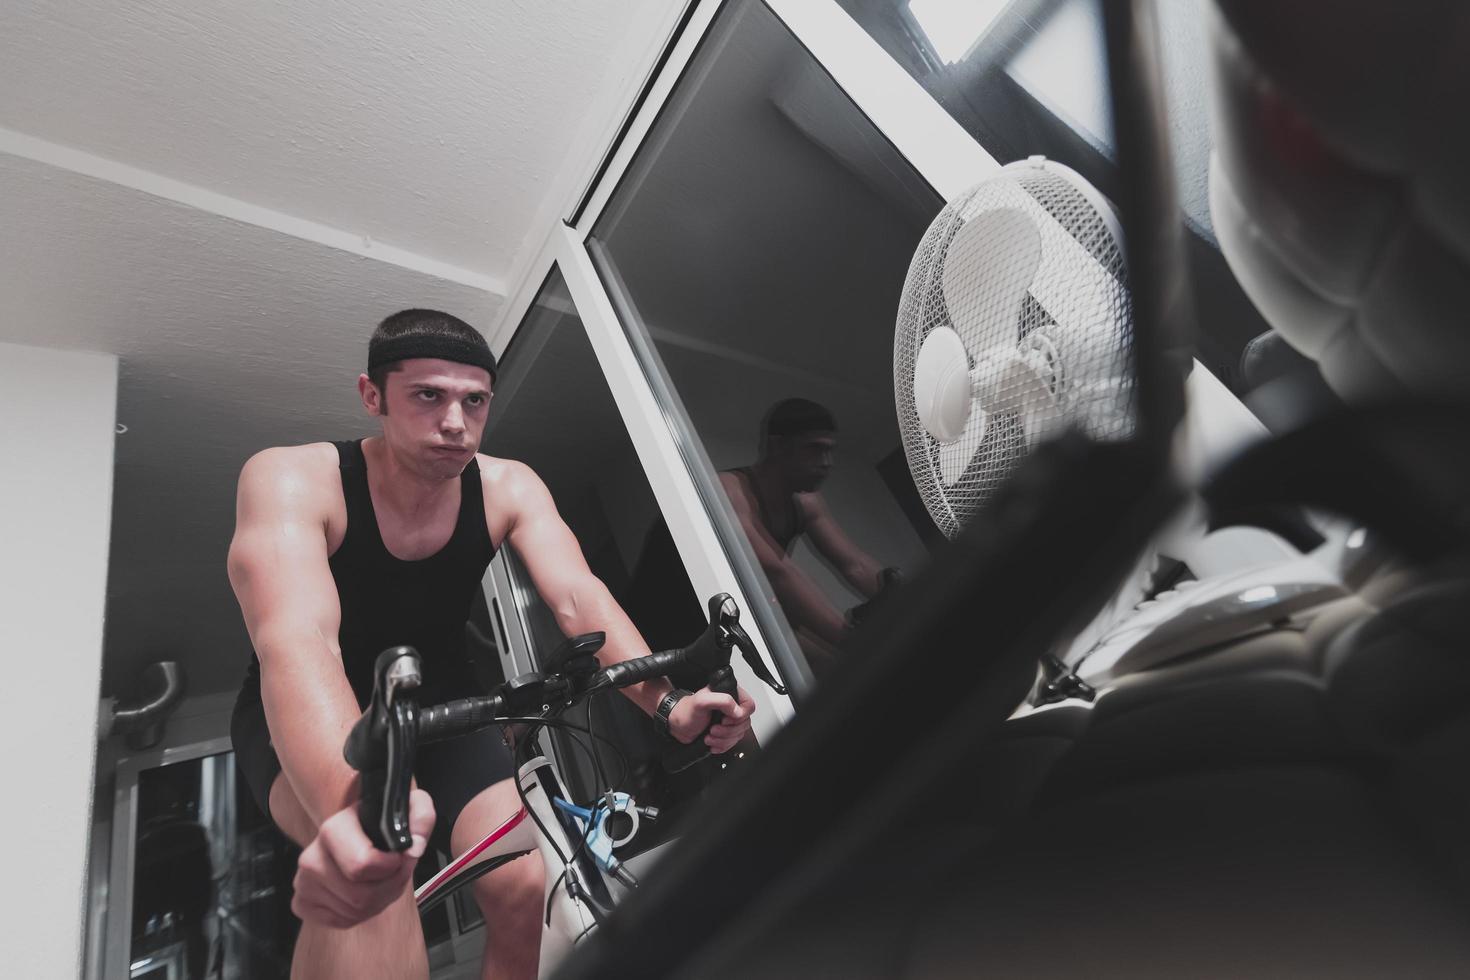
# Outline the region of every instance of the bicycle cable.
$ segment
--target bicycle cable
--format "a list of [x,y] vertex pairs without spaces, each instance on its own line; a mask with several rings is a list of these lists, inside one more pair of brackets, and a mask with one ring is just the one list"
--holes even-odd
[[[562,861],[562,871],[552,888],[548,890],[545,914],[545,921],[549,926],[551,902],[557,888],[565,875],[568,865],[567,860],[530,803],[520,780],[520,769],[529,759],[521,756],[529,756],[529,751],[524,748],[524,743],[518,741],[514,757],[516,767],[515,784],[522,807],[531,817],[542,837],[557,855],[558,859]],[[528,728],[523,736],[528,743],[539,731],[535,728]]]
[[[558,719],[527,716],[496,719],[498,724],[524,724],[531,726],[523,735],[523,740],[518,741],[514,757],[517,771],[515,783],[522,806],[531,817],[546,840],[551,846],[565,866],[568,859],[549,835],[544,824],[531,806],[519,779],[519,769],[530,761],[530,750],[535,747],[533,740],[541,727],[559,728],[573,732],[587,732],[586,727]],[[592,750],[578,738],[572,737],[571,742],[590,755]]]
[[[578,846],[569,857],[564,855],[531,805],[520,782],[519,773],[521,766],[530,761],[530,746],[534,746],[540,728],[546,727],[563,729],[570,733],[585,732],[591,740],[587,745],[574,736],[569,739],[592,758],[594,771],[601,768],[594,747],[597,740],[606,741],[621,758],[625,771],[627,767],[626,756],[616,744],[597,735],[591,728],[561,719],[535,716],[497,718],[497,724],[525,724],[529,726],[516,747],[517,756],[516,761],[517,772],[515,782],[522,806],[531,817],[542,836],[551,847],[562,865],[562,869],[548,894],[543,922],[549,925],[551,905],[556,891],[567,876],[572,863],[579,858],[595,823],[589,819]],[[592,908],[596,901],[588,894],[586,903],[595,920],[599,912]],[[595,818],[596,805],[594,801],[593,814]]]

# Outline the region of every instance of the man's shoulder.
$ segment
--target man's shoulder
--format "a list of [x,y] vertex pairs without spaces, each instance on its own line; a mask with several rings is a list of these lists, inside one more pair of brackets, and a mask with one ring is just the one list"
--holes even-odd
[[744,498],[748,496],[746,483],[741,477],[739,468],[717,471],[717,477],[722,487],[728,495]]
[[336,446],[328,441],[297,445],[271,447],[258,451],[247,460],[244,468],[273,473],[296,473],[304,475],[315,474],[336,469],[340,463]]
[[547,512],[555,507],[547,487],[530,466],[518,460],[477,454],[476,458],[483,492],[487,522],[494,540],[499,541],[522,519]]
[[482,484],[488,486],[498,486],[513,485],[533,480],[539,483],[540,479],[529,465],[519,460],[491,456],[477,452],[476,459]]
[[520,504],[538,502],[549,495],[547,487],[531,466],[519,460],[478,454],[476,458],[480,474],[481,485],[485,494],[487,506],[497,508],[514,507]]
[[334,489],[335,472],[340,464],[336,447],[331,443],[312,443],[300,445],[273,447],[261,450],[249,458],[243,466],[240,478],[241,488],[255,494],[271,496],[315,491],[325,493]]
[[825,499],[820,490],[797,492],[792,495],[797,509],[806,519],[821,518],[826,516],[829,512]]

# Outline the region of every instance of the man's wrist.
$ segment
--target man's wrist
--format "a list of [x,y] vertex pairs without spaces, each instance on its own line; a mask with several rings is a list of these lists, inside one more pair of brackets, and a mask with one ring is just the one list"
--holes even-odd
[[655,708],[652,716],[656,727],[665,735],[671,734],[669,720],[671,714],[677,704],[684,698],[689,696],[691,692],[681,689],[671,689],[661,697]]
[[662,697],[674,687],[666,678],[653,678],[622,689],[622,693],[641,711],[646,715],[652,717]]

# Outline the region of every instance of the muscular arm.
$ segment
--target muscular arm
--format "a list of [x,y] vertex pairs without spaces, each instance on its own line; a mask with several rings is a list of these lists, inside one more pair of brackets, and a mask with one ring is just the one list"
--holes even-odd
[[850,585],[866,598],[872,598],[879,590],[881,569],[877,562],[850,539],[833,518],[825,502],[818,492],[798,496],[799,506],[803,507],[808,533],[818,551],[834,565]]
[[[512,517],[506,536],[528,570],[538,593],[551,609],[562,632],[568,636],[602,630],[607,636],[598,658],[604,665],[645,655],[650,652],[639,632],[602,582],[589,569],[576,538],[559,515],[550,494],[540,479],[525,465],[504,460],[496,465],[504,469],[496,477],[495,493],[502,495],[499,504],[508,505]],[[658,678],[624,689],[624,693],[650,715],[671,686],[667,680]]]
[[310,447],[267,450],[250,459],[241,473],[237,502],[237,522],[228,560],[229,576],[260,662],[262,697],[274,747],[293,791],[317,825],[356,796],[355,776],[342,757],[344,738],[360,713],[342,666],[338,638],[340,607],[328,564],[324,488],[310,478]]
[[804,627],[826,642],[835,645],[841,642],[845,629],[844,619],[824,593],[775,542],[756,516],[745,493],[732,474],[721,474],[721,482],[761,566],[772,586],[784,612],[794,628]]

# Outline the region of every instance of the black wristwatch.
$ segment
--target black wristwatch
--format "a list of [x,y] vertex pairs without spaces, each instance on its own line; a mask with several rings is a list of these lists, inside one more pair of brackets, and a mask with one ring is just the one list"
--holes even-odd
[[669,716],[678,702],[692,692],[681,689],[673,689],[660,700],[653,715],[656,727],[664,734],[670,734],[669,721]]

